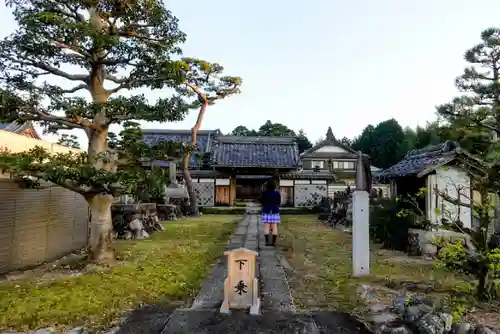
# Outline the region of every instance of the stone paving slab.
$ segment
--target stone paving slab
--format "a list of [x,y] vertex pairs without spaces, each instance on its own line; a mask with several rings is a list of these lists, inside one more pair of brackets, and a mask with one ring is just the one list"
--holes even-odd
[[255,215],[253,219],[257,219],[259,223],[260,236],[259,240],[260,248],[260,252],[259,256],[261,283],[262,307],[262,311],[277,311],[294,312],[295,309],[284,269],[279,259],[276,248],[272,246],[265,246],[265,239],[264,237],[265,225],[260,223],[260,217]]

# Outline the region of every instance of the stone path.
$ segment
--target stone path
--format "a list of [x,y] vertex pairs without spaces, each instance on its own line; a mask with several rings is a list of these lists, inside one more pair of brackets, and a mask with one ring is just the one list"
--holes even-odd
[[171,310],[164,309],[160,306],[154,307],[148,311],[142,311],[143,315],[127,320],[116,334],[140,333],[177,334],[228,333],[368,333],[361,323],[347,314],[339,312],[314,312],[304,313],[296,311],[287,281],[284,269],[280,261],[276,247],[265,246],[264,235],[264,225],[260,223],[260,218],[257,207],[249,205],[245,217],[241,220],[229,241],[226,250],[244,247],[259,253],[257,260],[257,274],[260,281],[261,305],[261,316],[250,316],[248,312],[232,310],[230,315],[221,314],[219,310],[223,300],[223,283],[227,275],[226,257],[222,257],[212,270],[190,308]]

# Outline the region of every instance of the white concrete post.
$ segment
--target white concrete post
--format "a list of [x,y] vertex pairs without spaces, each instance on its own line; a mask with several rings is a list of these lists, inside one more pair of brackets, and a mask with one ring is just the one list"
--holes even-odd
[[359,153],[356,170],[356,188],[352,196],[352,249],[352,254],[353,276],[365,276],[370,274],[370,255],[369,220],[369,194],[367,190],[367,182],[363,165],[362,154]]

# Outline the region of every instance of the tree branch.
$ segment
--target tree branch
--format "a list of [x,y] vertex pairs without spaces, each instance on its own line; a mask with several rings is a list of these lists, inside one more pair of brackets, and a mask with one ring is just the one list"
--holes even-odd
[[31,66],[36,68],[41,69],[51,74],[65,78],[72,81],[83,81],[87,83],[90,77],[89,75],[81,74],[70,74],[43,62],[38,62],[28,59],[22,57],[18,55],[17,56],[22,59],[18,59],[8,56],[3,57],[13,63],[18,64],[22,66]]
[[81,186],[72,181],[69,180],[59,183],[52,182],[45,173],[41,172],[33,171],[28,171],[24,170],[23,172],[16,175],[21,178],[26,177],[32,177],[49,182],[55,184],[50,186],[39,188],[42,189],[49,188],[57,186],[60,186],[69,190],[82,194],[88,193],[91,189],[91,187]]
[[61,89],[61,93],[65,94],[74,93],[80,90],[85,89],[90,90],[90,88],[88,84],[84,83],[81,84],[76,86],[70,89],[62,90]]

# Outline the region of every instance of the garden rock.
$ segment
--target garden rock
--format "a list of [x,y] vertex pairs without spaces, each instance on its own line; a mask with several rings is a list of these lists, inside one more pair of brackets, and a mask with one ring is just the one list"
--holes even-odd
[[88,334],[89,332],[83,327],[76,327],[78,328],[74,328],[67,333],[68,334]]
[[378,325],[382,325],[395,320],[399,318],[398,317],[396,314],[388,312],[381,312],[383,313],[374,314],[370,317],[370,321],[375,324]]
[[486,326],[481,325],[481,326],[476,327],[474,334],[497,334],[497,332],[496,332],[490,328]]
[[445,331],[447,332],[451,331],[453,323],[453,317],[451,314],[445,313],[441,313],[441,317],[443,320],[445,324]]
[[441,316],[437,314],[427,314],[420,319],[415,323],[419,333],[424,334],[443,334],[445,331],[445,322]]
[[471,331],[472,327],[470,323],[462,323],[460,324],[456,324],[452,325],[451,332],[451,333],[456,334],[467,334],[471,333]]
[[403,318],[408,321],[415,322],[424,316],[428,314],[433,312],[434,308],[431,306],[424,304],[416,304],[418,305],[413,305],[406,307],[404,311]]
[[40,329],[33,333],[36,334],[54,334],[56,333],[54,328],[47,328],[43,329]]
[[410,329],[409,324],[403,321],[399,320],[393,320],[382,325],[376,332],[378,334],[412,334],[415,332],[414,331]]
[[133,219],[129,224],[129,227],[136,235],[143,229],[143,225],[141,221],[140,220],[136,218],[137,219]]
[[398,295],[396,298],[393,299],[392,307],[393,311],[397,313],[397,314],[401,314],[401,315],[405,313],[406,307],[408,300],[408,296],[406,293]]

